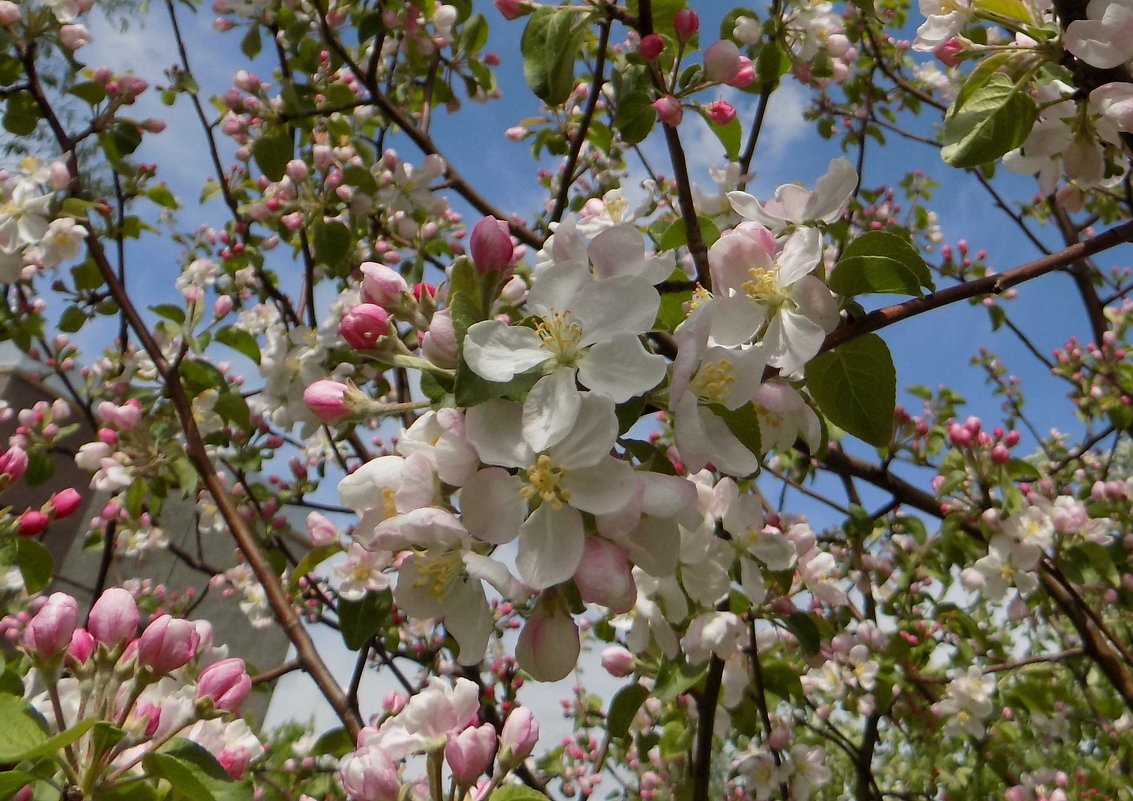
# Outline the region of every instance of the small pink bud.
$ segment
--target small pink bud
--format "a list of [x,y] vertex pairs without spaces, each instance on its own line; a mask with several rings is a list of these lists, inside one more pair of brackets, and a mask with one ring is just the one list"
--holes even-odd
[[338,776],[349,798],[353,801],[398,801],[402,787],[396,764],[379,748],[362,748],[344,758],[340,765]]
[[251,691],[251,679],[245,671],[244,660],[237,658],[228,658],[209,665],[201,673],[198,680],[197,700],[210,699],[216,708],[236,713]]
[[937,59],[946,66],[950,67],[954,67],[959,64],[966,49],[965,45],[962,40],[956,37],[952,37],[937,48],[934,53]]
[[752,84],[756,79],[756,74],[754,66],[750,58],[741,55],[740,60],[740,68],[728,85],[733,87],[742,89]]
[[505,721],[500,734],[500,762],[509,766],[517,764],[528,756],[532,751],[539,738],[539,726],[530,709],[524,706],[518,706],[511,713]]
[[20,20],[20,10],[18,5],[10,0],[0,0],[0,24],[6,25],[10,25]]
[[469,244],[470,253],[478,273],[482,275],[490,271],[505,270],[511,263],[514,256],[514,248],[507,223],[492,217],[484,217],[473,229]]
[[62,161],[53,161],[48,167],[48,178],[50,186],[57,191],[65,189],[70,184],[71,176],[68,168]]
[[652,105],[662,123],[674,127],[680,124],[683,117],[683,110],[679,100],[672,96],[666,95],[653,102]]
[[20,537],[33,537],[43,533],[50,523],[50,517],[42,511],[29,509],[22,514],[19,519],[17,532]]
[[679,40],[683,42],[692,37],[699,29],[699,17],[695,12],[689,9],[681,9],[674,16],[673,23],[675,32]]
[[80,628],[75,630],[67,647],[67,655],[69,659],[80,665],[87,662],[94,650],[95,644],[94,638],[86,629]]
[[402,303],[403,295],[409,294],[409,286],[401,274],[387,266],[374,262],[365,262],[359,267],[363,275],[362,286],[362,296],[364,301],[389,309],[394,309]]
[[576,666],[580,650],[578,627],[571,616],[564,600],[557,590],[544,591],[535,609],[525,622],[515,647],[515,654],[518,664],[537,681],[557,681],[567,676]]
[[7,477],[11,481],[16,481],[20,479],[26,471],[28,464],[28,457],[26,452],[21,448],[17,446],[13,446],[0,457],[0,475]]
[[636,586],[631,573],[632,568],[627,550],[601,537],[586,537],[582,558],[573,578],[584,601],[605,606],[617,615],[629,612],[635,604],[637,596]]
[[59,41],[67,49],[71,51],[77,50],[92,41],[92,36],[86,27],[80,24],[68,24],[62,26],[59,31]]
[[139,613],[135,599],[130,592],[122,588],[112,588],[105,591],[95,603],[90,612],[87,627],[97,642],[112,650],[134,636],[139,622]]
[[339,327],[339,332],[343,339],[353,348],[361,351],[373,349],[379,339],[389,333],[390,328],[388,312],[380,306],[370,303],[363,303],[350,310],[343,318]]
[[488,769],[497,743],[495,728],[488,722],[478,727],[469,727],[457,734],[449,732],[444,754],[459,787],[470,787]]
[[293,182],[298,183],[304,181],[308,176],[309,172],[307,164],[302,159],[293,159],[286,164],[285,173]]
[[351,389],[348,385],[332,380],[320,380],[307,387],[303,394],[304,401],[310,411],[321,421],[327,423],[335,423],[341,421],[351,414],[353,407],[350,401]]
[[163,675],[186,665],[195,654],[199,641],[195,626],[190,621],[173,618],[169,615],[162,615],[150,622],[138,640],[137,654],[139,663],[159,675]]
[[601,662],[605,670],[612,676],[620,678],[630,675],[633,671],[637,660],[631,651],[621,646],[609,646],[601,652]]
[[22,643],[28,650],[45,659],[50,659],[67,649],[75,632],[78,616],[78,604],[74,598],[64,593],[53,593],[28,624],[23,633]]
[[56,518],[66,518],[75,512],[81,506],[83,499],[79,492],[73,488],[68,488],[57,493],[50,499],[49,504]]
[[642,38],[639,45],[638,52],[641,57],[647,61],[651,61],[659,57],[663,51],[665,46],[663,38],[656,34],[650,34]]
[[436,366],[451,369],[457,367],[457,346],[455,332],[452,322],[450,309],[437,310],[433,315],[428,330],[422,338],[422,351],[425,357]]
[[1010,453],[1007,447],[1001,443],[997,443],[991,450],[991,458],[994,463],[998,465],[1002,465],[1007,464],[1010,460]]
[[510,21],[517,19],[531,12],[529,4],[520,0],[494,0],[494,5],[504,18]]
[[707,108],[707,114],[714,124],[719,125],[725,125],[732,121],[736,116],[736,110],[731,104],[723,100],[718,100],[709,104]]
[[709,81],[727,84],[735,78],[741,67],[739,49],[735,43],[725,38],[714,43],[704,51],[704,76]]
[[313,546],[318,547],[335,543],[339,541],[339,534],[333,522],[317,511],[309,512],[306,522],[308,534]]

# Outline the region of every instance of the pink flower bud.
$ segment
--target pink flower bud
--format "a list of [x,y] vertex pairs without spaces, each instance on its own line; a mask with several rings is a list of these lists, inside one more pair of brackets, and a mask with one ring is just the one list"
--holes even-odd
[[709,81],[726,84],[733,80],[741,68],[739,49],[735,43],[725,38],[712,44],[704,53],[704,77]]
[[378,340],[388,334],[390,329],[389,315],[384,308],[372,303],[362,303],[350,310],[343,318],[339,327],[339,332],[343,339],[353,348],[360,351],[371,350],[375,347]]
[[347,794],[352,801],[397,801],[402,785],[395,763],[380,748],[363,748],[348,756],[342,762],[339,769],[339,777]]
[[494,0],[494,5],[504,18],[510,21],[520,18],[528,13],[532,10],[529,5],[521,0]]
[[50,522],[50,517],[42,511],[28,509],[19,517],[17,533],[20,537],[33,537],[43,533]]
[[298,183],[304,181],[308,176],[309,172],[307,164],[302,159],[293,159],[286,164],[285,173],[293,182]]
[[130,592],[122,588],[112,588],[105,591],[95,603],[90,612],[87,627],[96,642],[112,650],[134,636],[139,622],[139,613],[135,599]]
[[662,123],[674,127],[680,124],[683,116],[683,110],[679,100],[672,96],[666,95],[653,102],[652,105]]
[[138,641],[137,655],[139,663],[159,675],[163,675],[186,665],[196,653],[199,637],[192,622],[186,620],[173,618],[166,614],[154,619],[143,632]]
[[489,767],[497,742],[496,732],[492,724],[486,723],[478,727],[469,727],[457,734],[449,732],[448,739],[444,752],[446,759],[459,786],[466,787],[473,785],[477,780]]
[[62,26],[59,31],[59,41],[67,49],[73,51],[82,47],[92,41],[92,36],[86,27],[80,24],[68,24]]
[[201,673],[198,680],[197,700],[210,699],[216,708],[236,713],[251,691],[251,679],[246,672],[243,660],[238,658],[228,658],[209,665]]
[[504,270],[511,264],[514,254],[514,248],[507,223],[492,217],[484,217],[474,228],[470,238],[469,249],[478,273],[482,275],[490,271]]
[[85,664],[88,660],[93,652],[95,645],[94,637],[85,629],[80,628],[75,630],[67,647],[67,654],[68,658],[78,664]]
[[651,61],[659,57],[663,51],[665,46],[663,38],[656,34],[650,34],[642,38],[639,45],[638,52],[641,57],[647,61]]
[[0,476],[6,477],[11,481],[17,481],[25,474],[28,464],[28,457],[25,451],[18,446],[14,446],[0,456]]
[[68,167],[62,161],[53,161],[48,167],[48,178],[50,186],[57,191],[65,189],[70,183],[71,177]]
[[303,394],[304,401],[310,411],[320,420],[327,423],[335,423],[344,419],[352,413],[354,407],[350,401],[351,389],[348,385],[332,380],[320,380],[307,387]]
[[636,658],[629,650],[621,646],[609,646],[601,652],[601,662],[605,670],[612,676],[620,678],[630,675],[634,669]]
[[745,56],[740,56],[740,68],[728,85],[733,87],[742,89],[750,85],[756,80],[756,73],[751,59]]
[[537,681],[557,681],[567,676],[576,666],[580,651],[579,630],[558,591],[553,590],[544,593],[534,611],[526,621],[515,646],[515,653],[518,664]]
[[530,709],[524,706],[518,706],[511,713],[505,721],[500,734],[500,762],[506,765],[515,765],[527,757],[532,751],[539,738],[539,726]]
[[363,274],[362,287],[362,297],[365,302],[388,308],[393,309],[402,303],[403,296],[409,292],[409,286],[403,277],[396,271],[387,266],[373,262],[365,262],[360,266],[360,270]]
[[736,110],[731,104],[723,100],[719,100],[713,102],[708,105],[707,110],[708,115],[712,122],[718,125],[725,125],[736,117]]
[[636,586],[631,573],[632,568],[626,549],[600,537],[587,537],[581,561],[574,575],[574,580],[584,601],[607,606],[615,615],[629,612],[635,604],[637,595]]
[[66,649],[70,643],[76,628],[78,613],[78,604],[74,598],[64,593],[53,593],[28,624],[23,633],[22,643],[28,650],[45,659],[51,659]]
[[946,66],[950,67],[954,67],[959,64],[966,49],[965,45],[962,40],[956,37],[952,37],[933,51],[937,59]]
[[319,512],[314,511],[309,513],[306,521],[308,534],[313,546],[317,547],[338,542],[339,534],[333,522]]
[[673,23],[675,32],[679,40],[683,42],[692,37],[699,29],[699,17],[695,12],[689,9],[681,9],[674,16]]
[[452,322],[450,310],[446,308],[435,312],[430,322],[429,330],[425,333],[422,339],[422,352],[429,361],[439,367],[450,369],[457,367],[457,348],[455,332]]
[[10,0],[0,0],[0,24],[6,25],[10,25],[20,20],[20,10],[18,5]]
[[83,501],[82,497],[78,491],[73,488],[68,488],[57,493],[50,499],[49,504],[56,518],[66,518],[75,512],[79,508]]

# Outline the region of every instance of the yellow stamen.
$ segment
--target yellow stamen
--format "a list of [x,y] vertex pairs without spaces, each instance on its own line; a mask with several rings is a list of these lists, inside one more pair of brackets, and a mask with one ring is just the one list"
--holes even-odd
[[429,557],[423,554],[418,554],[417,566],[418,576],[412,585],[416,589],[425,588],[430,595],[439,602],[443,600],[450,585],[463,571],[463,562],[458,552],[449,552],[437,557]]
[[748,271],[750,279],[742,284],[741,288],[748,297],[755,301],[769,305],[780,305],[786,298],[779,286],[777,279],[778,265],[773,268],[752,267]]
[[581,326],[572,321],[569,313],[554,313],[538,324],[535,330],[541,340],[541,347],[553,354],[559,365],[567,367],[576,367],[580,349],[579,344],[582,334]]
[[692,384],[692,391],[702,399],[710,403],[723,403],[729,392],[730,387],[736,379],[735,371],[731,363],[725,360],[717,360],[703,363]]
[[556,511],[560,510],[565,502],[569,502],[570,492],[558,485],[567,472],[565,468],[552,466],[550,457],[544,453],[537,458],[536,462],[527,469],[524,485],[521,489],[521,495],[528,499],[538,497]]

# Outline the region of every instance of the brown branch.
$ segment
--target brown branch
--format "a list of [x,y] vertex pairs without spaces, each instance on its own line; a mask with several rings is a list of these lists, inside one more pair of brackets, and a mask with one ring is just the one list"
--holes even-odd
[[605,61],[612,21],[608,19],[602,23],[593,77],[589,97],[575,135],[571,142],[571,147],[562,171],[562,175],[554,207],[549,222],[558,222],[567,208],[570,188],[573,182],[574,171],[577,163],[605,81],[604,75]]
[[1133,221],[1128,221],[1096,236],[1003,273],[990,275],[983,278],[958,284],[932,294],[882,308],[837,329],[828,335],[820,351],[825,352],[863,334],[877,331],[902,320],[963,300],[989,294],[1000,294],[1010,288],[1126,242],[1133,241]]
[[714,654],[710,658],[704,689],[697,699],[697,708],[698,714],[694,761],[692,766],[693,776],[692,801],[708,801],[711,777],[711,762],[713,751],[714,726],[717,706],[721,689],[724,661]]

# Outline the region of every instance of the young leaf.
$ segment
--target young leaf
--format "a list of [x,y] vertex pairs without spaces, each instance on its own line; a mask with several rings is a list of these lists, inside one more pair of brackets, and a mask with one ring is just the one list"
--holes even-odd
[[524,59],[524,75],[530,88],[542,100],[551,106],[559,105],[566,101],[574,87],[574,64],[585,28],[572,29],[577,16],[569,10],[543,6],[534,12],[528,22],[521,40],[521,53]]
[[346,646],[352,650],[358,650],[367,644],[387,620],[389,615],[391,597],[389,593],[368,592],[361,600],[355,601],[340,599],[338,608],[341,633]]
[[807,386],[822,412],[829,420],[849,433],[876,447],[887,447],[892,436],[896,391],[896,374],[888,347],[880,337],[867,333],[813,359],[806,367]]
[[902,237],[891,233],[877,231],[864,234],[848,244],[831,273],[828,283],[831,289],[845,297],[879,292],[922,296],[921,287],[934,288],[928,266],[912,244]]
[[619,690],[611,699],[607,716],[607,729],[611,738],[617,739],[626,737],[629,731],[629,727],[635,715],[650,694],[644,686],[635,682]]
[[1018,86],[1008,75],[996,72],[989,77],[987,83],[971,96],[961,108],[947,116],[944,123],[942,158],[948,165],[961,168],[975,167],[998,158],[1023,144],[1037,119],[1037,107],[1024,86]]

